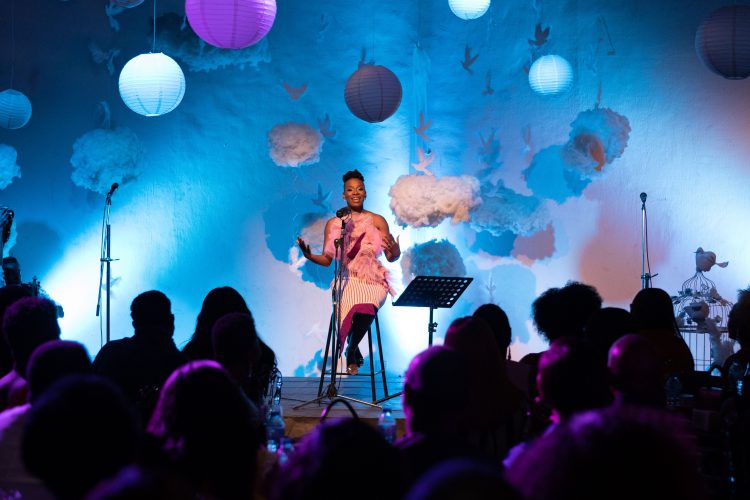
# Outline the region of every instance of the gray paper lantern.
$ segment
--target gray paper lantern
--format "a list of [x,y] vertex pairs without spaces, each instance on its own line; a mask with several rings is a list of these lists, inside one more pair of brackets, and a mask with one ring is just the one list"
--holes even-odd
[[750,76],[750,5],[732,5],[720,8],[711,13],[700,25],[696,33],[695,41],[696,51],[700,59],[709,70],[728,79],[743,79]]
[[394,73],[385,67],[377,65],[363,65],[350,76],[347,82],[344,95],[347,106],[354,115],[363,120],[372,123],[382,122],[395,113],[399,106],[402,98],[402,86]]

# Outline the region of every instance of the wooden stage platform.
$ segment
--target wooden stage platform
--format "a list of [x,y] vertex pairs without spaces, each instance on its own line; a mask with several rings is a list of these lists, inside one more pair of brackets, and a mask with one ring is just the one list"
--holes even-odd
[[[326,398],[319,403],[312,403],[296,409],[301,403],[315,399],[318,392],[319,378],[305,377],[285,377],[283,382],[282,395],[283,414],[286,426],[286,435],[296,440],[310,431],[319,423],[321,414],[331,400]],[[359,418],[376,427],[381,411],[381,407],[390,408],[398,426],[398,437],[404,434],[405,424],[400,395],[379,404],[379,408],[352,402],[351,403]],[[339,395],[369,402],[372,401],[370,378],[363,376],[341,376],[337,381]],[[338,402],[332,409],[327,418],[343,418],[352,416],[347,407]],[[391,395],[401,391],[403,384],[403,377],[387,377],[388,393]],[[378,400],[384,397],[382,379],[379,375],[376,379],[376,393]],[[330,382],[327,378],[323,387],[324,393]]]

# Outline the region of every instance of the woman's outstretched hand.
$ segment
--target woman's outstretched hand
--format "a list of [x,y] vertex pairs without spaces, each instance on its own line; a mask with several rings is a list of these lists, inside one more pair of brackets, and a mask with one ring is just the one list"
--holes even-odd
[[297,239],[297,243],[304,256],[309,259],[311,254],[310,246],[307,244],[305,242],[302,238],[298,236]]
[[398,258],[401,254],[399,242],[397,238],[394,238],[392,234],[388,233],[383,239],[383,246],[389,260],[394,260]]

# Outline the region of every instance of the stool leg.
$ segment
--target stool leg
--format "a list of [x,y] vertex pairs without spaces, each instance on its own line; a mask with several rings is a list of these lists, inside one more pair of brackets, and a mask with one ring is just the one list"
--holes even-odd
[[333,315],[330,320],[325,350],[325,352],[322,365],[319,385],[318,396],[319,398],[323,393],[323,387],[326,373],[327,373],[326,367],[328,363],[329,351],[331,345],[333,330]]
[[378,352],[380,363],[384,394],[384,396],[386,399],[389,395],[387,387],[386,376],[386,369],[385,371],[383,352],[380,331],[378,317],[376,313],[375,318],[375,323],[376,333],[378,348]]
[[376,395],[375,381],[374,360],[372,342],[372,329],[373,328],[369,327],[367,332],[370,363],[370,375],[371,383],[372,401],[374,402],[377,400]]

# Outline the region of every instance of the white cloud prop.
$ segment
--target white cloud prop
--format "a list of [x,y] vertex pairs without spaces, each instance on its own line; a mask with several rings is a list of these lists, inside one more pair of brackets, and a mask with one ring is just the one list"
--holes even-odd
[[483,202],[479,193],[479,181],[475,177],[467,176],[449,176],[438,178],[433,176],[413,174],[399,177],[389,191],[391,199],[390,206],[396,218],[397,223],[404,226],[422,227],[429,226],[435,227],[446,218],[450,217],[453,224],[463,221],[468,222],[470,218],[470,210]]
[[495,187],[482,194],[483,203],[471,211],[471,227],[478,231],[487,231],[496,236],[500,236],[504,231],[511,231],[517,235],[528,236],[545,228],[551,219],[547,206],[541,199],[535,196],[524,196],[506,188],[501,182]]
[[17,152],[13,147],[4,144],[0,144],[0,189],[4,189],[10,185],[15,177],[21,178],[20,166],[16,164],[17,156]]
[[115,129],[95,129],[88,132],[77,139],[73,146],[73,154],[70,161],[73,166],[72,181],[77,185],[86,189],[103,194],[108,192],[112,184],[116,182],[122,185],[134,180],[141,174],[140,163],[144,153],[143,145],[134,132],[127,128],[119,127]]
[[564,149],[563,158],[567,164],[589,178],[601,175],[601,171],[604,164],[609,164],[622,155],[627,145],[631,128],[627,118],[608,108],[598,108],[581,112],[571,124],[570,138]]
[[277,166],[296,167],[317,163],[320,158],[320,153],[322,149],[323,139],[319,132],[306,124],[291,122],[274,126],[268,134],[269,152],[272,159]]
[[403,274],[403,281],[406,286],[417,276],[466,276],[466,268],[460,254],[455,246],[446,240],[439,241],[432,240],[425,243],[413,246],[404,252],[401,258],[401,263]]

